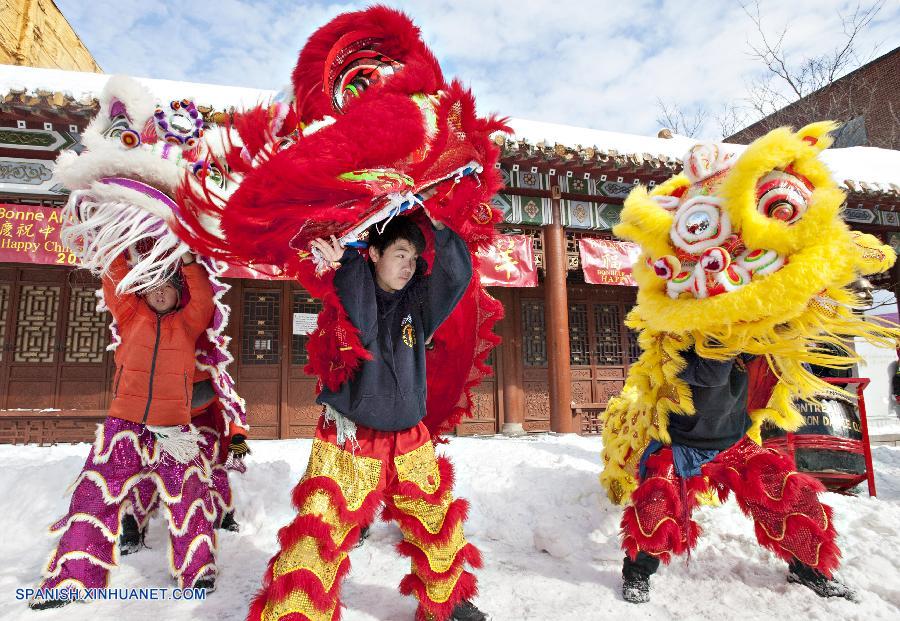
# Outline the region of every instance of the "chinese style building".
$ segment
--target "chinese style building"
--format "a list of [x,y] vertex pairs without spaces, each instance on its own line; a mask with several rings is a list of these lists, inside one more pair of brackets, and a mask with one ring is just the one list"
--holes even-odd
[[[497,330],[504,340],[490,358],[496,374],[480,385],[472,418],[459,425],[458,434],[479,434],[553,431],[597,434],[599,413],[622,386],[628,367],[638,356],[637,343],[623,321],[637,294],[629,275],[634,249],[610,235],[626,196],[635,184],[656,185],[680,170],[680,157],[695,141],[681,137],[654,138],[514,120],[515,135],[495,137],[502,149],[501,172],[507,186],[493,201],[504,214],[499,241],[489,250],[481,277],[507,311]],[[113,368],[112,354],[107,351],[109,317],[96,313],[96,280],[74,266],[75,259],[58,241],[58,212],[68,195],[52,178],[53,162],[62,150],[80,150],[80,135],[97,109],[96,97],[105,82],[105,75],[5,66],[0,68],[0,443],[87,441],[106,411]],[[306,331],[319,307],[295,282],[233,277],[227,300],[233,310],[229,327],[237,388],[247,403],[254,438],[311,437],[321,409],[314,402],[315,381],[304,374]],[[846,217],[855,228],[873,233],[900,249],[900,152],[858,147],[826,152],[825,158],[848,194]],[[209,122],[231,107],[253,104],[273,94],[255,90],[142,79],[163,100],[192,97]],[[894,289],[896,271],[878,286]]]

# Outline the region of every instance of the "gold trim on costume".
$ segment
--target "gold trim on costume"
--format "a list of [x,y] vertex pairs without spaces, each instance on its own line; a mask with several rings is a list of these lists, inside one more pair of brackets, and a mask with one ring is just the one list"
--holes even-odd
[[448,571],[462,548],[467,544],[463,531],[463,525],[460,521],[454,528],[450,538],[444,543],[427,543],[422,541],[410,532],[403,531],[405,540],[418,548],[426,555],[429,566],[434,573],[443,573]]
[[421,579],[425,587],[426,594],[431,602],[441,604],[446,602],[452,594],[463,571],[462,565],[446,579],[434,581],[429,580],[422,576],[413,567],[413,573]]
[[446,516],[447,510],[452,501],[452,496],[448,493],[446,493],[439,504],[430,503],[424,500],[395,495],[393,498],[394,503],[398,509],[404,513],[417,519],[424,528],[433,535],[439,533],[442,527]]
[[305,592],[300,590],[294,590],[285,599],[279,602],[268,601],[262,615],[263,621],[276,621],[292,613],[301,614],[311,621],[331,621],[337,602],[333,603],[327,611],[320,611]]
[[411,452],[395,456],[394,460],[399,480],[412,482],[424,492],[431,495],[439,488],[441,480],[433,444],[431,442],[427,442]]
[[382,462],[377,459],[356,455],[328,442],[317,439],[314,440],[307,471],[303,479],[308,479],[320,476],[330,478],[338,484],[350,511],[357,511],[362,505],[368,495],[377,489],[381,478]]
[[327,524],[331,527],[331,535],[333,543],[337,547],[341,545],[349,532],[355,524],[342,521],[339,516],[338,512],[332,501],[331,495],[324,491],[317,489],[312,492],[304,502],[299,512],[300,515],[317,515]]
[[326,591],[331,590],[340,565],[347,553],[341,553],[335,561],[330,562],[321,558],[317,540],[310,536],[302,536],[299,541],[279,553],[273,568],[273,579],[297,570],[306,569],[316,575]]

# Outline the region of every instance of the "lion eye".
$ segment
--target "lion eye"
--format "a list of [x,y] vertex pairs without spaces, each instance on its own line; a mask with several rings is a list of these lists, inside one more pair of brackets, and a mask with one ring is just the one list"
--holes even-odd
[[783,222],[791,225],[801,219],[806,212],[812,191],[811,185],[803,176],[777,170],[769,173],[761,179],[757,187],[757,208],[760,213],[769,218]]

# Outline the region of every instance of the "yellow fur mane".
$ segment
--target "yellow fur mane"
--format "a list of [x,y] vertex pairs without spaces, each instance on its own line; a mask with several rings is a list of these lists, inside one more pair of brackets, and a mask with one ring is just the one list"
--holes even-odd
[[[692,182],[681,173],[651,191],[639,186],[626,199],[621,222],[613,231],[617,236],[637,242],[643,252],[633,271],[639,287],[637,303],[625,323],[637,332],[642,354],[630,370],[623,391],[610,402],[604,414],[602,482],[613,502],[625,502],[634,488],[637,462],[652,438],[668,444],[668,413],[694,414],[690,388],[677,377],[685,364],[680,353],[693,346],[703,358],[728,359],[742,353],[764,356],[779,380],[766,407],[750,413],[753,425],[747,435],[759,442],[760,427],[765,419],[789,431],[803,423],[793,404],[796,399],[812,400],[837,390],[805,370],[806,364],[845,369],[859,360],[846,343],[855,336],[891,349],[900,338],[898,327],[854,312],[861,304],[849,286],[861,275],[885,271],[896,261],[895,252],[872,236],[851,231],[840,217],[845,197],[817,155],[832,142],[828,134],[835,126],[830,123],[814,123],[795,133],[785,127],[773,131],[751,144],[729,168],[715,195],[748,248],[772,249],[787,260],[784,266],[772,273],[758,277],[737,290],[703,298],[689,296],[669,297],[665,283],[650,265],[659,258],[676,253],[669,236],[674,217],[653,198],[671,196]],[[767,172],[787,170],[806,178],[813,187],[806,211],[800,219],[790,224],[766,216],[757,209],[757,183]],[[845,355],[840,356],[821,350],[821,343],[836,345]]]

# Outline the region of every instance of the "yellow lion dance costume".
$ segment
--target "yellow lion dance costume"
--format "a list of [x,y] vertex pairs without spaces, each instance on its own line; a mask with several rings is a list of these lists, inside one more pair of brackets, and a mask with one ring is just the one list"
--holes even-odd
[[[845,197],[817,155],[831,144],[832,123],[822,121],[795,132],[782,127],[755,141],[737,158],[715,145],[697,145],[685,156],[684,171],[649,191],[639,185],[627,198],[615,235],[638,243],[643,252],[633,271],[639,287],[637,303],[625,322],[638,332],[642,355],[631,368],[622,392],[610,402],[604,415],[602,483],[613,503],[629,502],[622,521],[625,558],[623,595],[631,601],[647,601],[650,576],[662,562],[694,546],[700,528],[689,518],[699,495],[714,490],[723,501],[732,490],[743,510],[755,520],[758,541],[792,564],[789,579],[809,586],[821,595],[853,595],[831,576],[840,559],[829,508],[817,502],[821,485],[809,476],[797,473],[790,458],[760,447],[760,426],[764,420],[791,431],[803,422],[793,405],[795,399],[813,400],[839,390],[812,375],[804,365],[845,368],[860,360],[846,345],[854,336],[891,348],[900,336],[897,327],[854,313],[860,303],[850,286],[862,275],[883,272],[895,262],[895,253],[872,236],[851,231],[840,217]],[[728,447],[709,442],[698,429],[714,429],[722,405],[746,421]],[[839,356],[822,345],[838,346]]]

